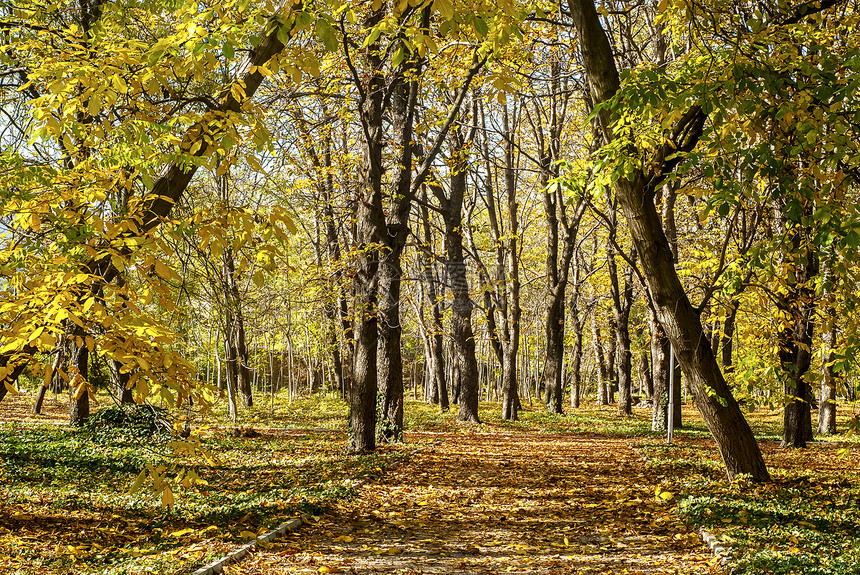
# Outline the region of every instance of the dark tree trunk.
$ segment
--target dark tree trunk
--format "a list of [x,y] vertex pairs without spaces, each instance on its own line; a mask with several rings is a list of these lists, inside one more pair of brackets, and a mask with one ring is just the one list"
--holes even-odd
[[123,372],[123,366],[119,361],[111,360],[113,381],[116,391],[118,400],[121,405],[135,404],[133,391],[128,385],[131,375],[127,372]]
[[58,380],[62,380],[59,370],[63,364],[65,356],[65,345],[61,342],[55,349],[56,354],[50,368],[50,373],[46,375],[38,389],[35,398],[31,412],[37,415],[41,413],[45,396],[49,387],[58,388]]
[[502,414],[503,419],[514,421],[518,419],[518,411],[521,406],[518,389],[517,372],[517,359],[520,345],[521,317],[519,264],[519,226],[514,143],[515,126],[518,121],[515,107],[511,122],[507,107],[504,107],[502,119],[506,136],[504,177],[507,200],[508,227],[506,253],[507,267],[506,271],[508,299],[505,303],[507,329],[503,330],[507,336],[503,341],[505,359],[503,363]]
[[401,248],[387,250],[380,258],[378,316],[379,323],[377,360],[378,378],[382,403],[379,422],[381,439],[387,442],[402,442],[403,422],[403,370],[401,348],[400,298],[402,271],[400,264]]
[[551,413],[562,414],[563,410],[562,406],[564,394],[564,388],[562,376],[564,357],[564,318],[565,314],[564,303],[564,285],[559,281],[554,289],[551,288],[548,297],[546,334],[546,356],[544,368],[544,378],[546,394],[546,402],[547,408]]
[[[684,371],[690,379],[697,405],[720,450],[730,480],[740,474],[749,474],[753,481],[768,481],[770,477],[753,434],[719,369],[703,330],[698,314],[689,301],[675,269],[671,250],[654,203],[653,182],[659,182],[663,174],[673,168],[673,159],[659,165],[657,174],[646,174],[639,169],[615,182],[616,195],[627,219],[633,242],[642,264],[642,268],[658,318],[673,346]],[[619,89],[620,83],[611,48],[592,0],[570,0],[569,5],[579,37],[579,42],[591,94],[595,103],[600,104],[612,98]],[[701,134],[705,117],[699,108],[692,108],[678,122],[678,141],[670,153],[691,149]],[[607,110],[602,110],[598,117],[606,142],[613,143],[612,121]]]
[[605,348],[605,353],[607,365],[606,371],[607,375],[606,386],[606,392],[607,404],[611,404],[615,403],[615,398],[614,393],[618,381],[617,362],[618,332],[614,317],[609,320],[609,326]]
[[235,263],[232,249],[228,246],[223,253],[223,277],[225,297],[225,303],[228,309],[226,315],[228,322],[226,326],[225,337],[230,346],[230,357],[228,357],[228,365],[232,366],[237,389],[241,395],[244,404],[247,408],[253,405],[253,394],[247,352],[242,305],[242,299],[235,276]]
[[[535,111],[532,124],[535,139],[540,151],[539,163],[548,241],[546,264],[547,285],[546,292],[546,353],[543,375],[546,407],[552,413],[561,414],[565,390],[563,374],[564,363],[565,299],[571,260],[574,254],[577,229],[586,204],[582,200],[570,218],[566,207],[568,203],[561,186],[549,186],[549,181],[559,175],[557,164],[560,155],[562,130],[565,125],[567,106],[571,91],[567,89],[567,80],[562,78],[561,62],[554,58],[550,64],[550,94],[546,109],[535,101]],[[545,115],[548,120],[546,128],[541,120]]]
[[[624,277],[625,282],[623,292],[620,291],[620,285],[615,258],[615,249],[614,242],[611,242],[607,250],[607,260],[609,272],[616,335],[615,343],[616,368],[615,372],[619,391],[618,412],[623,415],[632,415],[632,367],[630,347],[629,318],[633,300],[632,270],[628,267]],[[614,228],[610,233],[610,238],[615,236]]]
[[413,140],[413,127],[418,88],[416,77],[420,70],[420,59],[407,58],[396,68],[393,84],[389,89],[391,125],[390,137],[394,145],[396,162],[393,169],[392,184],[385,226],[385,252],[381,255],[379,273],[379,298],[378,303],[379,323],[378,378],[382,397],[381,422],[381,437],[388,442],[402,442],[404,389],[401,345],[402,331],[400,313],[400,299],[402,275],[401,258],[409,232],[409,217],[413,193],[412,170],[414,145]]
[[462,202],[466,187],[466,171],[452,174],[451,181],[451,198],[448,203],[453,207],[448,212],[452,217],[446,219],[445,245],[447,254],[447,271],[453,298],[451,306],[451,324],[454,359],[458,367],[458,395],[459,411],[458,420],[480,423],[478,412],[478,374],[474,334],[472,329],[471,318],[473,306],[470,297],[463,250],[462,221]]
[[571,407],[575,408],[579,408],[580,404],[581,384],[581,367],[583,352],[583,333],[584,327],[579,308],[580,282],[580,262],[578,256],[573,262],[574,268],[573,291],[570,304],[571,326],[574,337],[573,345],[571,351]]
[[[377,314],[377,284],[380,258],[379,247],[386,240],[382,193],[383,159],[383,107],[386,91],[378,45],[374,43],[362,52],[368,67],[367,79],[359,103],[359,117],[362,129],[362,152],[356,213],[357,268],[353,277],[353,289],[355,297],[354,322],[355,343],[352,387],[350,393],[349,453],[361,453],[373,451],[376,447],[376,406],[378,386],[377,365],[378,333]],[[363,24],[368,31],[381,21],[385,13],[382,9],[373,12]]]
[[808,373],[811,364],[814,323],[814,306],[815,298],[814,289],[807,283],[813,279],[817,272],[817,257],[810,252],[806,254],[808,265],[803,266],[795,265],[795,276],[799,284],[792,287],[790,296],[779,301],[777,305],[783,313],[792,319],[778,333],[779,347],[779,358],[785,379],[786,404],[784,414],[783,447],[803,447],[813,439],[811,408],[813,392]]
[[736,325],[736,320],[739,304],[739,300],[732,300],[730,304],[729,313],[724,322],[723,327],[720,348],[723,369],[725,373],[730,373],[734,370],[733,359],[733,344]]
[[[71,390],[73,396],[70,405],[70,425],[77,427],[84,425],[90,416],[90,405],[87,380],[88,376],[89,350],[83,342],[79,346],[77,341],[72,343],[71,350],[71,360],[70,364],[73,375]],[[82,336],[74,338],[79,341]]]

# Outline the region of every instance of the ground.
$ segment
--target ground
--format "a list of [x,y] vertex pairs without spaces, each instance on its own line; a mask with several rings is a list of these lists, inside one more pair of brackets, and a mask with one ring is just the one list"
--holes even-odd
[[[771,409],[748,415],[775,481],[767,486],[727,481],[713,441],[690,405],[684,407],[685,424],[671,445],[649,429],[649,411],[637,408],[630,417],[619,416],[615,406],[584,405],[559,417],[528,403],[518,423],[501,421],[497,404],[481,403],[482,425],[464,424],[415,399],[408,401],[406,442],[364,456],[346,456],[346,405],[337,395],[319,394],[291,400],[279,396],[242,413],[238,430],[226,424],[225,413],[199,414],[192,425],[217,461],[206,463],[200,457],[176,456],[165,439],[77,431],[65,425],[68,407],[62,396],[48,398],[44,417],[29,417],[30,395],[8,396],[0,405],[0,575],[139,575],[185,575],[289,518],[309,513],[311,523],[230,568],[231,573],[502,573],[712,573],[721,568],[697,535],[700,525],[719,536],[732,550],[730,572],[747,575],[860,575],[860,440],[848,430],[857,406],[843,406],[839,434],[803,450],[778,449],[780,411]],[[168,506],[157,492],[130,489],[141,472],[163,465],[176,500]],[[195,470],[207,483],[185,484],[186,470]]]

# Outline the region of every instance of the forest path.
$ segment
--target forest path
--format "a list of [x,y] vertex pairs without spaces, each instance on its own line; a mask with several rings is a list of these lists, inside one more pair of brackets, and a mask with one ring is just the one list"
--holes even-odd
[[230,569],[230,573],[264,575],[309,573],[474,574],[514,572],[532,574],[612,573],[715,573],[713,559],[695,532],[678,521],[671,512],[672,504],[655,499],[656,478],[624,440],[577,435],[465,433],[441,436],[444,441],[420,451],[380,481],[360,487],[360,496],[314,524],[300,528]]

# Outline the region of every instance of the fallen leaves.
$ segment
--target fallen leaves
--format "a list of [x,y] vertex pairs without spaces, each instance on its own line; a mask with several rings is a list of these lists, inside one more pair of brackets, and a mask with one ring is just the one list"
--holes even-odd
[[291,535],[279,545],[302,549],[296,554],[278,555],[277,545],[270,551],[257,553],[247,573],[265,575],[334,568],[359,572],[398,573],[460,572],[465,573],[533,573],[682,572],[711,573],[710,556],[695,534],[677,520],[673,510],[674,495],[644,468],[641,461],[621,440],[542,434],[472,434],[448,437],[440,446],[418,453],[414,459],[378,483],[367,483],[358,502],[340,505],[332,516],[323,518],[318,525]]

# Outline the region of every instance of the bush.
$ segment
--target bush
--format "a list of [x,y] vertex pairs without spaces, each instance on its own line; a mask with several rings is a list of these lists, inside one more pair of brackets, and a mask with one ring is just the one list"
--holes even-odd
[[81,428],[82,433],[91,435],[95,439],[104,439],[111,438],[123,440],[164,438],[170,436],[173,426],[167,410],[147,404],[135,405],[112,406],[102,409],[93,414]]

